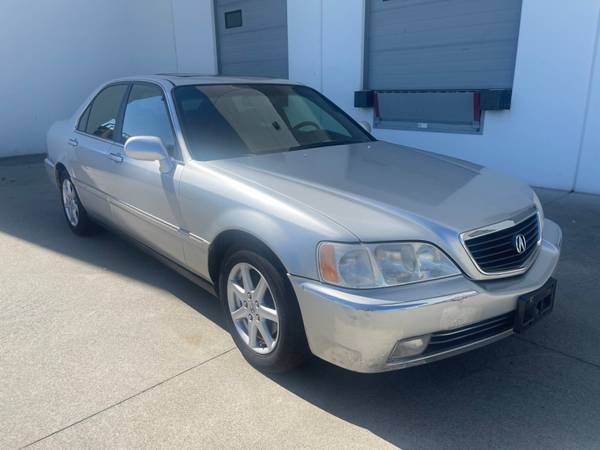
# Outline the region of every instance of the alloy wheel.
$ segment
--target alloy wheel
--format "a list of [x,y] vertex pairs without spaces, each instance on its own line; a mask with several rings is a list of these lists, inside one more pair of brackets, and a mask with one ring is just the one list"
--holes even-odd
[[255,352],[261,354],[271,353],[277,345],[279,334],[279,317],[276,302],[266,278],[251,264],[241,262],[235,265],[229,273],[227,285],[227,297],[229,310],[235,329],[244,342]]
[[69,179],[64,179],[62,187],[62,195],[64,208],[67,218],[69,222],[73,227],[77,227],[79,220],[79,208],[76,193],[74,187]]

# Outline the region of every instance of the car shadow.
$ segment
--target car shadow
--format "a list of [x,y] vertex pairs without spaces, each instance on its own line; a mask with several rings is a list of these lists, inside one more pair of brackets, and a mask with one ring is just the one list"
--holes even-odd
[[[472,352],[432,364],[394,372],[367,375],[349,372],[315,358],[303,366],[286,375],[266,375],[277,384],[324,411],[367,430],[394,445],[404,448],[593,448],[598,446],[600,435],[597,424],[600,413],[600,365],[578,358],[536,342],[536,336],[561,333],[561,329],[577,326],[576,319],[567,314],[541,322],[542,332],[513,337]],[[90,239],[79,239],[68,231],[58,204],[58,192],[49,184],[39,160],[10,167],[10,172],[0,165],[0,231],[68,256],[166,290],[216,324],[224,328],[218,301],[131,244],[106,231]],[[559,297],[569,293],[580,295],[567,279],[559,289]]]
[[102,229],[91,238],[75,236],[68,228],[61,210],[59,193],[56,187],[50,184],[39,158],[25,158],[25,164],[18,164],[12,160],[0,162],[0,233],[5,233],[72,258],[103,268],[160,288],[169,292],[221,327],[225,327],[217,299],[170,269],[126,239]]

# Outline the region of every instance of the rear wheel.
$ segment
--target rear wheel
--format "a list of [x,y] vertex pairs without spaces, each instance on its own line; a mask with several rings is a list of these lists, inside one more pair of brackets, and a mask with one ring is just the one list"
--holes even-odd
[[220,274],[219,293],[229,330],[236,344],[248,362],[259,369],[274,372],[285,372],[305,361],[309,353],[298,303],[285,273],[281,273],[271,261],[258,253],[246,250],[231,251],[226,258]]
[[69,227],[74,233],[81,236],[90,234],[96,230],[96,228],[89,218],[87,213],[80,200],[75,187],[70,177],[66,171],[62,171],[59,178],[60,183],[61,201],[66,220]]

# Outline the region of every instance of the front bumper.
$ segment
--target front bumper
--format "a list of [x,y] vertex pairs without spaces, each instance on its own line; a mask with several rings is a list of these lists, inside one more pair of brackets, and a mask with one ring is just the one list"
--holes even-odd
[[509,278],[475,282],[462,275],[445,279],[391,288],[360,290],[342,289],[300,277],[289,275],[298,299],[310,348],[313,354],[336,365],[358,372],[378,372],[403,368],[420,364],[443,358],[487,344],[512,334],[512,329],[480,339],[450,350],[411,357],[399,360],[391,360],[390,355],[397,341],[443,331],[458,329],[514,312],[519,296],[542,287],[554,272],[559,259],[562,240],[562,233],[558,225],[549,220],[545,220],[540,251],[534,263],[525,274]]

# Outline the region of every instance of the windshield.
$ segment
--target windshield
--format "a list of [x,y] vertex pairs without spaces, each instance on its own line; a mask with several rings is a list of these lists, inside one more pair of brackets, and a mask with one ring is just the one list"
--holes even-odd
[[193,159],[208,160],[291,151],[314,147],[365,142],[373,140],[359,125],[332,103],[314,90],[303,86],[256,84],[200,85],[181,86],[174,89],[174,98],[184,137]]

